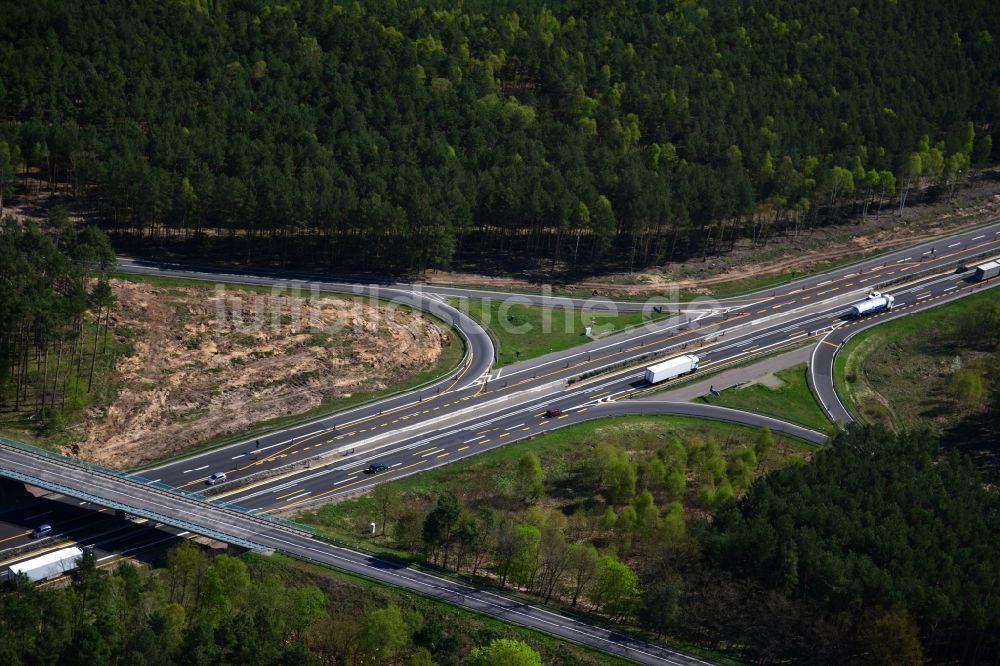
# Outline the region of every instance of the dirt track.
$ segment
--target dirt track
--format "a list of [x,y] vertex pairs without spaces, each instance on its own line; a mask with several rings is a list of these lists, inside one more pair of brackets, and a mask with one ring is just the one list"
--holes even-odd
[[[773,237],[766,246],[754,246],[747,240],[741,240],[732,251],[724,254],[630,274],[615,274],[575,281],[560,286],[569,291],[592,292],[611,297],[647,296],[669,293],[673,290],[710,292],[712,286],[791,271],[808,272],[821,265],[859,255],[911,245],[1000,217],[1000,197],[996,180],[986,179],[956,192],[957,207],[944,203],[910,206],[901,218],[895,216],[893,206],[886,206],[878,218],[871,215],[865,219],[803,232],[799,236]],[[430,284],[450,284],[531,291],[552,280],[544,276],[528,277],[493,276],[430,270],[423,278]]]

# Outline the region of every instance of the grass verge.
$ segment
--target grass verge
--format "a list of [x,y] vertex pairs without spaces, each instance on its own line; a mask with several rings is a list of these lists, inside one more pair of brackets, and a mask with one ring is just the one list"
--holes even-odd
[[850,339],[837,355],[834,367],[835,386],[844,403],[864,421],[899,429],[926,426],[939,433],[957,423],[970,410],[957,399],[950,384],[958,371],[978,368],[996,348],[988,338],[996,334],[975,324],[978,318],[1000,305],[1000,289],[994,288],[969,295],[956,301],[887,322],[860,332]]
[[[641,471],[665,447],[672,451],[687,451],[670,463],[674,476],[680,475],[680,485],[668,488],[649,476],[644,483],[660,507],[674,506],[694,520],[702,520],[719,504],[712,498],[722,486],[728,487],[728,496],[746,489],[752,477],[797,460],[805,460],[816,448],[779,435],[740,472],[736,470],[759,439],[760,430],[741,425],[677,416],[611,417],[577,424],[485,452],[469,459],[381,485],[382,492],[359,495],[296,515],[296,521],[315,527],[317,537],[422,566],[429,566],[420,543],[420,527],[441,494],[453,493],[468,512],[489,507],[506,521],[524,520],[532,511],[561,516],[573,527],[565,533],[569,542],[589,541],[602,551],[617,548],[620,557],[639,562],[644,555],[618,543],[599,524],[614,507],[596,490],[591,475],[593,461],[600,460],[609,446],[619,450]],[[529,506],[518,493],[517,469],[528,451],[537,457],[544,474],[544,490]],[[488,587],[498,585],[485,562],[475,577],[467,567],[460,572],[432,567],[434,573]],[[578,614],[590,621],[607,624],[609,620],[582,604],[573,610],[559,593],[550,602],[554,610]],[[531,603],[540,603],[539,599],[509,586],[504,593]],[[684,645],[685,649],[723,662],[725,656]],[[384,510],[384,529],[373,535],[370,528],[371,521],[382,522]],[[609,625],[639,632],[626,624]],[[390,496],[391,509],[379,501]],[[745,475],[738,483],[734,475]],[[640,476],[656,472],[640,471]]]
[[774,388],[761,384],[755,384],[742,388],[731,388],[722,392],[721,397],[703,396],[695,399],[699,402],[749,411],[796,423],[829,434],[834,434],[836,427],[827,417],[813,395],[808,382],[808,368],[804,363],[776,372],[775,377],[782,382],[781,386]]
[[[546,482],[558,485],[570,477],[597,440],[628,440],[634,448],[646,444],[656,445],[672,434],[689,441],[711,439],[722,442],[722,449],[732,448],[753,438],[758,429],[738,424],[684,416],[658,416],[622,416],[602,418],[575,424],[484,452],[480,455],[387,483],[402,495],[429,499],[449,490],[486,496],[496,486],[504,486],[523,455],[530,451],[538,456],[545,472]],[[414,561],[421,558],[392,546],[388,539],[369,534],[369,526],[375,507],[369,494],[360,495],[298,514],[294,520],[317,528],[317,533],[355,547]],[[818,448],[798,439],[774,433],[777,446],[772,464],[783,464],[786,460],[806,458]],[[571,496],[567,500],[576,508],[577,499]]]
[[[667,312],[647,316],[641,312],[611,312],[601,309],[587,310],[549,307],[517,303],[504,300],[487,300],[450,298],[448,303],[466,312],[481,322],[489,331],[497,346],[496,366],[500,367],[516,362],[567,349],[590,342],[593,338],[618,332],[669,316]],[[585,336],[586,326],[592,326],[592,336]]]

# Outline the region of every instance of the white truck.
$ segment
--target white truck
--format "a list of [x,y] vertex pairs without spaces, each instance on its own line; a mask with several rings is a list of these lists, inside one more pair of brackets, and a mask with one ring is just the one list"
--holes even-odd
[[9,570],[9,578],[11,579],[18,574],[25,574],[32,582],[60,576],[75,568],[78,560],[83,554],[83,549],[74,546],[60,549],[45,554],[22,562],[10,565]]
[[995,260],[976,266],[974,278],[977,281],[984,281],[997,276],[1000,275],[1000,261]]
[[645,379],[648,383],[653,384],[680,376],[698,369],[699,358],[694,355],[687,354],[669,359],[645,368]]
[[895,300],[893,296],[889,294],[883,294],[877,291],[872,291],[865,300],[851,306],[851,311],[855,317],[860,317],[885,310],[891,310]]

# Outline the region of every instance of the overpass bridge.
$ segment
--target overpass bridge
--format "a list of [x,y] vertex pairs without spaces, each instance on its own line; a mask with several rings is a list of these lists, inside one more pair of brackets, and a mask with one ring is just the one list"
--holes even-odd
[[198,494],[171,489],[155,482],[44,451],[0,437],[0,475],[56,492],[194,532],[263,553],[280,552],[399,587],[410,589],[506,621],[524,626],[643,664],[678,666],[707,666],[707,662],[604,627],[598,626],[490,591],[474,587],[387,559],[345,548],[316,539],[303,527],[273,518],[265,518],[224,503],[207,500]]

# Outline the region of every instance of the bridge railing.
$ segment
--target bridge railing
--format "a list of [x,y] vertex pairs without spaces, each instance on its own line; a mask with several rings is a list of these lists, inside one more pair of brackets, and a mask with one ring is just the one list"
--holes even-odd
[[315,533],[315,528],[280,517],[256,512],[234,503],[215,498],[206,497],[199,491],[192,491],[176,488],[158,480],[151,480],[133,473],[126,472],[55,452],[5,437],[0,436],[0,443],[23,450],[33,455],[40,455],[64,464],[70,464],[104,474],[111,475],[173,494],[188,497],[247,515],[288,527],[304,531],[311,534]]

